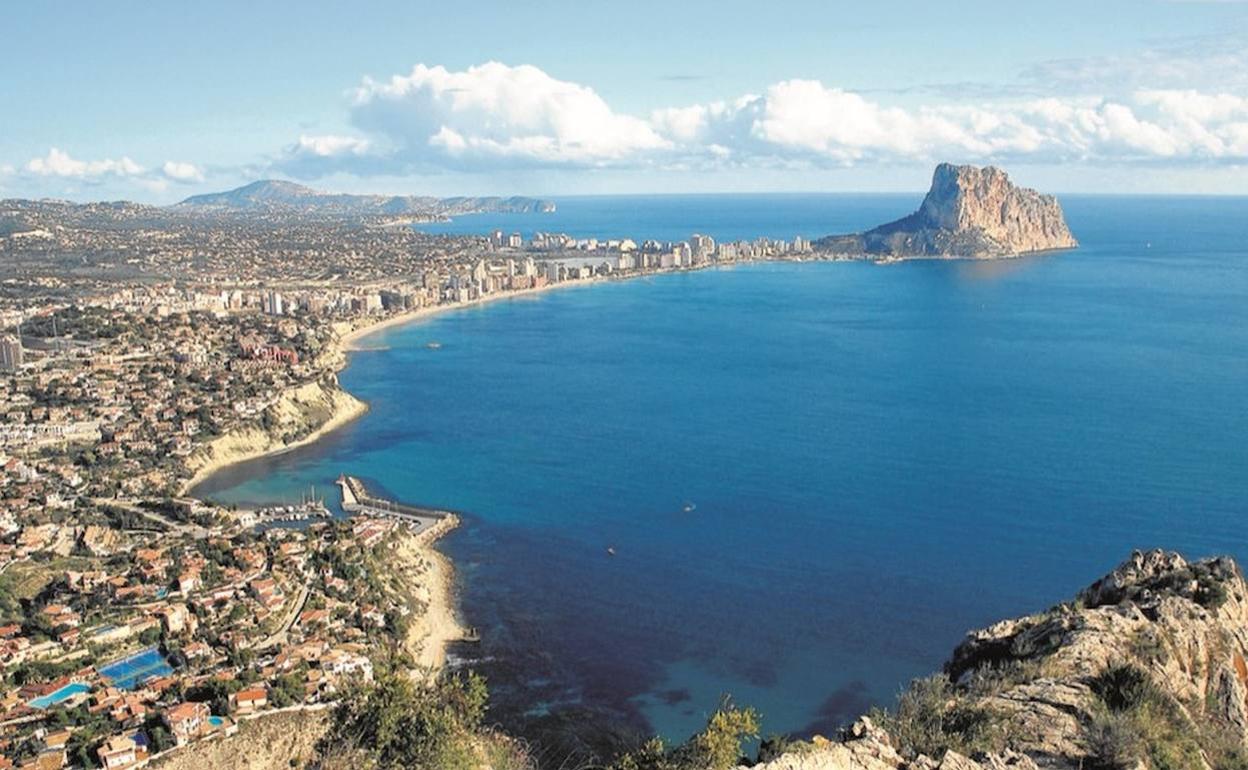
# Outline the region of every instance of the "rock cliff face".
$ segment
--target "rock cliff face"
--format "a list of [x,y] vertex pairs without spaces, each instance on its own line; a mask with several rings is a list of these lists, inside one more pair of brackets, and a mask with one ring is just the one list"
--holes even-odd
[[1029,770],[1036,768],[1213,769],[1245,766],[1248,754],[1248,588],[1238,567],[1227,558],[1188,564],[1179,554],[1157,551],[1135,554],[1106,577],[1084,590],[1074,602],[1025,618],[1010,620],[970,633],[954,653],[937,685],[913,686],[894,714],[862,719],[836,741],[820,741],[760,766],[767,770]]
[[1013,185],[1004,171],[995,167],[957,166],[943,162],[935,170],[931,187],[918,211],[904,218],[860,234],[825,238],[817,244],[828,251],[889,257],[942,257],[983,258],[1009,257],[1032,252],[1076,247],[1077,243],[1067,226],[1057,198]]
[[187,467],[191,477],[183,483],[183,491],[188,490],[221,468],[271,453],[288,450],[311,443],[327,433],[357,418],[367,411],[367,405],[339,387],[335,378],[306,383],[285,391],[267,410],[268,426],[259,421],[237,427],[216,438],[188,458]]

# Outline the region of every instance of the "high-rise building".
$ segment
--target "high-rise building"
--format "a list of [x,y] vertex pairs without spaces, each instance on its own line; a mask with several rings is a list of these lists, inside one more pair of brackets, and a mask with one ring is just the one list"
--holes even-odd
[[0,339],[0,372],[11,373],[18,371],[24,362],[24,353],[20,338],[11,335],[7,335]]
[[714,252],[715,244],[714,239],[710,236],[698,234],[694,234],[690,241],[690,256],[692,264],[700,264],[708,261]]
[[262,298],[263,312],[272,315],[282,315],[284,312],[284,300],[281,294],[276,291],[268,291]]

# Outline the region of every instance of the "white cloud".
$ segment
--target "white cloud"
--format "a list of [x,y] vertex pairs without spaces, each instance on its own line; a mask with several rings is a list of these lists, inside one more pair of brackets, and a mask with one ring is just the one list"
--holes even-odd
[[368,151],[370,144],[368,140],[355,137],[335,135],[323,135],[315,136],[301,135],[296,145],[289,151],[295,155],[322,157],[332,157],[344,155],[361,155]]
[[645,120],[614,112],[594,90],[586,86],[556,79],[532,65],[510,66],[491,61],[456,73],[439,66],[417,65],[407,76],[396,76],[383,83],[367,80],[354,92],[353,122],[366,130],[374,131],[417,158],[429,153],[467,160],[505,158],[542,164],[606,164],[642,152],[666,148],[667,143]]
[[536,67],[489,62],[460,71],[417,64],[410,73],[379,82],[367,79],[353,92],[350,119],[359,135],[301,136],[275,164],[295,176],[315,177],[337,172],[398,175],[444,170],[493,170],[517,167],[711,168],[732,167],[846,166],[874,162],[987,161],[1155,163],[1248,162],[1248,99],[1235,93],[1173,89],[1134,89],[1112,98],[1095,94],[979,100],[972,104],[949,98],[926,105],[898,105],[812,80],[787,80],[730,100],[657,109],[644,118],[616,111],[590,87],[552,77]]
[[204,179],[204,174],[202,170],[192,163],[172,161],[166,161],[162,167],[162,172],[165,177],[170,180],[187,183],[194,182],[202,182]]
[[878,103],[858,94],[807,80],[790,80],[771,85],[761,96],[744,98],[727,107],[721,104],[660,111],[651,116],[655,129],[672,140],[680,152],[718,158],[730,155],[737,163],[781,159],[828,165],[953,158],[967,160],[1023,160],[1050,162],[1073,159],[1124,162],[1172,160],[1198,162],[1248,160],[1244,137],[1248,132],[1248,99],[1234,95],[1160,90],[1138,92],[1121,101],[1095,97],[1011,100],[974,106],[947,104],[904,108]]
[[635,163],[640,155],[668,150],[672,146],[647,120],[616,112],[590,87],[554,78],[535,66],[489,62],[452,72],[441,66],[416,65],[407,75],[397,75],[383,82],[366,79],[353,93],[350,122],[369,138],[339,136],[303,137],[285,153],[278,167],[297,175],[317,175],[342,169],[362,173],[402,173],[433,168],[491,168],[499,166],[590,167]]
[[26,171],[36,175],[83,179],[91,179],[109,175],[122,177],[142,175],[146,170],[128,157],[90,161],[83,161],[72,158],[68,153],[53,146],[46,157],[38,157],[31,160],[25,166]]

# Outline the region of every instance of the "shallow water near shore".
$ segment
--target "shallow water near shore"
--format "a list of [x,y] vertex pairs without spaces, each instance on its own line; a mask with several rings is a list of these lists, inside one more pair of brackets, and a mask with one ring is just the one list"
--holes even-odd
[[[490,676],[499,718],[509,727],[544,736],[576,717],[681,738],[697,728],[724,692],[761,710],[766,731],[826,731],[877,703],[888,704],[908,678],[937,669],[966,630],[1063,601],[1140,546],[1248,557],[1248,199],[1074,197],[1062,199],[1080,250],[1003,262],[761,264],[574,288],[450,313],[369,336],[341,376],[343,386],[372,405],[369,414],[311,447],[229,468],[195,490],[215,500],[249,502],[295,499],[313,483],[329,496],[338,473],[351,473],[399,499],[466,511],[466,524],[443,544],[459,571],[464,613],[484,634],[483,644],[459,650]],[[880,199],[837,215],[850,229],[882,221]]]

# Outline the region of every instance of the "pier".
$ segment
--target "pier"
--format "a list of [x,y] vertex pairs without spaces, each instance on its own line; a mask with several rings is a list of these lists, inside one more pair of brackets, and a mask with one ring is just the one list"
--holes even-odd
[[410,505],[376,497],[370,494],[360,479],[343,474],[336,481],[342,492],[342,509],[352,515],[370,516],[395,519],[408,524],[418,533],[454,516],[452,511]]

